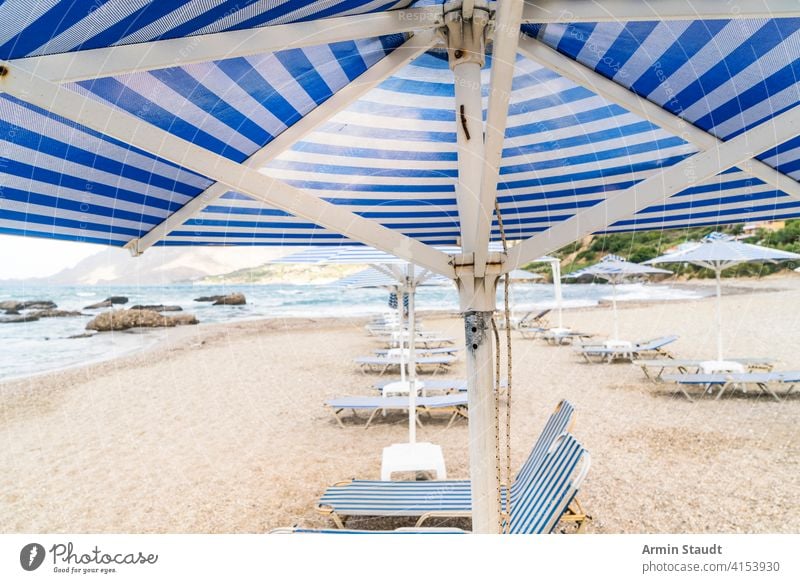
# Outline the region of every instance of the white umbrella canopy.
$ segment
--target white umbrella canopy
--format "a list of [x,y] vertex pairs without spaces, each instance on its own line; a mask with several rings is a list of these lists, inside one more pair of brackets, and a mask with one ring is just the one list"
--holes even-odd
[[517,283],[530,282],[544,279],[544,277],[538,274],[521,269],[516,269],[511,271],[507,275],[511,283]]
[[613,291],[612,299],[614,331],[613,341],[619,340],[619,330],[617,308],[617,298],[616,285],[626,280],[661,275],[665,276],[673,274],[670,271],[630,262],[619,256],[613,255],[606,255],[597,263],[564,276],[565,279],[577,279],[587,277],[595,277],[603,279],[611,283]]
[[[416,321],[415,296],[417,286],[453,286],[453,280],[425,269],[421,269],[392,255],[372,248],[361,246],[342,246],[344,247],[311,248],[277,259],[275,263],[338,264],[370,264],[371,267],[338,280],[335,285],[354,288],[385,288],[398,295],[398,320],[400,331],[399,353],[400,357],[401,383],[408,382],[409,394],[409,443],[416,443],[416,398],[415,341]],[[403,297],[408,294],[408,346],[407,359],[403,339]],[[408,369],[408,381],[406,381],[406,365]]]
[[725,234],[715,232],[708,235],[702,240],[693,244],[685,244],[675,251],[645,262],[646,264],[689,263],[713,270],[715,274],[716,284],[717,310],[717,362],[724,362],[723,352],[721,301],[721,272],[742,263],[759,262],[776,262],[800,259],[800,255],[782,250],[750,244],[740,242]]

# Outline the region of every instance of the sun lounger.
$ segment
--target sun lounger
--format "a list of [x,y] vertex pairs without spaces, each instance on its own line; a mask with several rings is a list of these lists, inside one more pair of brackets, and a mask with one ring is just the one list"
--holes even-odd
[[[370,412],[364,428],[368,428],[378,412],[393,410],[408,410],[409,402],[408,397],[354,396],[329,399],[325,404],[331,408],[339,426],[344,427],[340,413],[345,410],[350,410],[356,417],[358,411]],[[421,413],[426,413],[430,416],[435,412],[443,412],[451,414],[446,428],[451,426],[459,416],[467,419],[467,396],[462,394],[449,394],[436,396],[418,397],[416,401],[417,410]],[[417,416],[417,422],[422,425],[421,420]]]
[[[464,348],[453,346],[447,346],[449,347],[429,348],[416,348],[415,352],[419,357],[438,355],[454,355]],[[385,356],[391,354],[391,351],[399,350],[396,348],[385,348],[383,349],[375,349],[374,352],[377,356]]]
[[[589,454],[571,434],[564,433],[557,438],[538,464],[526,464],[527,471],[521,471],[508,490],[504,489],[500,499],[503,507],[508,509],[507,498],[511,498],[509,531],[513,534],[539,534],[550,533],[568,509],[589,469]],[[418,517],[417,527],[432,517],[467,517],[471,515],[471,490],[468,481],[397,482],[354,481],[328,488],[318,503],[318,510],[330,515],[338,526],[344,526],[342,516],[405,516]]]
[[575,349],[589,362],[612,362],[616,360],[633,360],[658,355],[671,358],[671,355],[663,348],[678,339],[677,335],[661,337],[640,343],[626,343],[594,345],[582,345]]
[[[362,372],[373,371],[378,371],[380,375],[384,374],[389,368],[402,366],[401,360],[399,356],[390,356],[382,357],[375,356],[355,358],[355,363],[361,366]],[[454,356],[439,356],[419,357],[415,359],[416,368],[420,370],[427,367],[431,367],[435,370],[440,370],[445,369],[457,360]]]
[[[699,373],[702,366],[708,360],[677,359],[664,358],[660,359],[654,359],[632,360],[633,364],[641,367],[646,377],[654,382],[662,380],[662,374],[668,370],[674,370],[682,374]],[[772,366],[775,360],[768,358],[726,358],[726,361],[734,362],[741,364],[751,372],[761,371],[768,372],[772,370]]]
[[547,327],[547,321],[546,316],[552,309],[544,309],[537,313],[533,311],[527,313],[520,318],[516,320],[512,318],[511,322],[513,328],[519,329],[541,327]]
[[313,529],[298,527],[279,527],[269,531],[269,534],[369,534],[367,535],[377,534],[468,534],[468,532],[462,529],[456,528],[431,527],[415,528],[404,527],[393,530],[369,530],[347,529],[331,528],[333,529]]
[[686,391],[686,385],[694,385],[703,387],[703,394],[711,393],[715,389],[719,389],[716,399],[719,399],[726,390],[739,389],[746,392],[748,387],[753,387],[758,389],[763,393],[770,395],[777,401],[781,401],[773,387],[778,386],[788,386],[783,397],[787,397],[793,391],[796,384],[800,383],[800,371],[775,371],[771,372],[758,372],[736,373],[704,374],[663,375],[663,380],[669,382],[675,382],[680,390],[690,401],[695,399]]
[[549,329],[540,333],[540,337],[545,340],[549,344],[556,345],[571,344],[578,340],[583,340],[591,338],[595,335],[584,332],[569,330]]
[[519,331],[523,339],[534,339],[538,337],[549,329],[544,327],[538,326],[532,326],[530,327],[520,328]]
[[[429,336],[417,336],[415,339],[415,347],[420,348],[429,349],[446,347],[455,344],[455,339],[451,337],[447,337],[433,334]],[[399,347],[400,339],[392,336],[379,336],[375,339],[390,348]],[[408,338],[404,337],[402,340],[404,347],[408,348]]]
[[[471,489],[469,480],[400,482],[367,480],[353,480],[339,483],[327,489],[317,506],[319,511],[329,516],[342,529],[347,516],[409,516],[418,518],[417,527],[433,516],[452,517],[469,515],[471,511]],[[571,429],[574,418],[574,409],[568,401],[561,401],[550,416],[524,464],[514,479],[515,483],[521,483],[535,475],[557,438]]]
[[[467,391],[467,383],[466,379],[457,379],[440,378],[436,379],[417,379],[424,383],[423,394],[432,391],[457,392],[463,392]],[[374,389],[382,390],[386,385],[394,383],[400,382],[400,379],[393,379],[391,380],[378,382],[373,385]]]

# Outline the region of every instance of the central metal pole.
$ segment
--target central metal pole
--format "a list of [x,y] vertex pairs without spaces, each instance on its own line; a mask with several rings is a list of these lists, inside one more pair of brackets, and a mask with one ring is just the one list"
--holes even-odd
[[499,473],[496,408],[494,390],[494,366],[491,327],[492,311],[469,310],[464,313],[468,378],[469,433],[470,453],[470,467],[472,494],[472,530],[476,533],[500,533],[499,519],[501,510],[498,503]]

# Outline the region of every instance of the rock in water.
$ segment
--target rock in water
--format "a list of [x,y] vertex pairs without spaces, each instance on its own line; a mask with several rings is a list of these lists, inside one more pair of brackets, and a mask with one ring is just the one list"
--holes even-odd
[[202,296],[193,300],[197,302],[211,302],[215,305],[242,305],[246,304],[246,299],[243,293],[231,293],[233,294],[224,295]]
[[102,301],[92,305],[86,307],[83,309],[99,309],[112,307],[117,304],[125,304],[130,300],[126,297],[122,296],[111,296]]
[[2,318],[0,318],[0,323],[20,323],[37,321],[39,318],[38,316],[31,314],[24,315]]
[[212,296],[202,296],[194,299],[195,302],[215,302],[226,296],[220,295],[214,295]]
[[8,300],[6,301],[0,302],[0,310],[15,310],[15,311],[31,309],[52,309],[57,308],[57,304],[51,301],[47,300],[17,301],[19,300]]
[[66,317],[82,316],[83,314],[81,312],[73,311],[46,309],[47,310],[39,310],[30,314],[39,318]]
[[111,302],[107,300],[98,303],[87,306],[84,307],[85,310],[97,309],[109,308],[113,306]]
[[213,305],[246,305],[246,300],[244,294],[240,293],[234,293],[221,297],[215,301],[214,301]]
[[183,314],[175,316],[165,316],[151,310],[115,310],[100,314],[87,324],[86,329],[100,331],[116,331],[142,327],[172,327],[180,325],[190,325],[199,323],[193,314]]
[[178,306],[170,305],[135,305],[129,308],[131,310],[150,310],[158,312],[173,311],[182,311],[182,307]]

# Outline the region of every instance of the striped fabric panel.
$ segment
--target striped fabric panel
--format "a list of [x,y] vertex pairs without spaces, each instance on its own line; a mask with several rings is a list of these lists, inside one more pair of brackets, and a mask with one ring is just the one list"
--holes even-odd
[[314,1],[292,0],[173,0],[167,3],[148,0],[95,0],[91,2],[76,2],[72,0],[48,0],[33,2],[22,0],[8,0],[0,4],[0,22],[4,23],[0,36],[0,60],[74,51],[176,38],[272,25],[389,10],[408,6],[412,0],[320,0]]
[[572,435],[566,434],[557,443],[554,450],[548,453],[537,471],[512,488],[511,497],[511,522],[509,532],[513,534],[546,534],[551,532],[575,495],[580,485],[573,477],[581,460],[588,461],[588,455],[582,446]]
[[[0,233],[23,234],[119,245],[144,235],[214,182],[8,96],[0,94],[0,187],[4,190],[0,207]],[[143,120],[231,159],[242,161],[387,54],[404,39],[400,35],[276,53],[272,55],[209,63],[72,84],[72,88],[126,110]],[[224,244],[259,244],[259,237],[244,237],[226,220]],[[319,233],[310,242],[346,240],[336,233]],[[285,244],[300,240],[289,231],[281,236]],[[202,225],[213,230],[223,222],[209,219]],[[221,244],[219,238],[213,236],[208,243]],[[259,222],[259,229],[270,224]]]
[[[315,192],[321,197],[429,243],[454,243],[459,235],[458,213],[455,197],[456,165],[452,77],[445,61],[432,51],[420,58],[270,164],[266,172],[293,185]],[[610,192],[623,190],[696,152],[694,147],[532,63],[519,58],[498,192],[507,237],[525,238],[604,200]],[[800,203],[736,169],[673,196],[669,203],[644,210],[635,217],[610,226],[607,231],[649,230],[800,216]],[[318,242],[336,242],[337,236],[291,217],[278,215],[238,195],[207,210],[194,239],[182,228],[169,239],[196,240],[215,236],[215,231],[248,231],[256,240],[265,228],[273,232],[272,242],[280,242],[282,233],[290,238],[303,237],[303,229]],[[786,147],[771,158],[786,160]],[[499,239],[499,228],[495,220],[492,238]],[[271,213],[263,221],[253,220],[262,212]]]
[[[460,226],[454,192],[457,179],[453,79],[442,52],[430,50],[273,161],[263,171],[355,213],[431,245],[452,245],[458,241]],[[799,20],[760,21],[739,19],[728,22],[614,23],[525,27],[528,33],[725,140],[800,102],[795,74]],[[517,63],[498,187],[499,202],[508,239],[524,239],[599,203],[697,152],[695,147],[520,56]],[[7,97],[0,97],[1,174],[0,233],[24,234],[120,245],[143,235],[209,186],[211,181]],[[241,162],[396,47],[404,37],[393,36],[82,82],[73,88],[227,158]],[[357,1],[241,3],[185,2],[173,7],[113,0],[94,4],[91,16],[68,2],[39,3],[31,8],[16,0],[0,5],[0,17],[7,14],[18,27],[0,31],[0,54],[11,57],[146,40],[399,7],[406,3]],[[604,232],[681,228],[800,216],[800,203],[734,168],[609,227]],[[164,245],[342,245],[347,238],[237,193],[229,193],[170,233]],[[800,137],[760,155],[762,160],[794,178],[800,177]],[[490,57],[483,73],[484,88],[488,86]],[[491,238],[499,239],[499,225],[495,221]]]
[[341,515],[394,516],[418,516],[430,512],[446,511],[457,512],[471,512],[471,490],[469,481],[393,482],[355,480],[347,485],[329,487],[319,501],[318,506],[322,508],[329,507]]
[[[553,24],[525,30],[547,44],[684,119],[724,140],[729,139],[800,103],[800,19],[745,20],[736,18],[731,20],[647,23]],[[798,179],[797,164],[800,158],[795,151],[779,163],[769,154],[760,158]],[[775,154],[796,149],[797,143],[781,146]]]
[[530,479],[531,474],[536,472],[544,457],[558,437],[569,430],[574,416],[574,407],[568,400],[562,400],[551,415],[527,459],[515,477],[511,487],[512,492],[523,483]]

